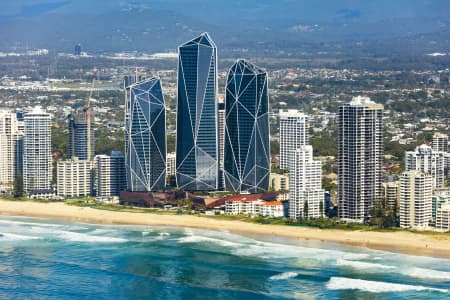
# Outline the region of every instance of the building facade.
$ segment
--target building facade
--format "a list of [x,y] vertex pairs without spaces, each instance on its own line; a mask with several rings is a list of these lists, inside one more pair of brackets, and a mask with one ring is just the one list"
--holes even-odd
[[64,197],[80,197],[92,195],[93,190],[94,168],[94,162],[90,160],[80,160],[75,157],[70,160],[60,161],[57,164],[57,195]]
[[340,218],[356,221],[363,221],[369,214],[370,209],[374,206],[374,201],[382,199],[382,175],[383,153],[382,124],[383,106],[375,103],[366,97],[355,97],[350,103],[340,106],[338,116],[338,214]]
[[433,179],[433,188],[440,188],[444,186],[445,178],[445,167],[446,153],[439,151],[434,151],[433,148],[424,144],[416,147],[415,151],[409,151],[405,152],[405,171],[415,170],[423,172],[431,175]]
[[271,173],[270,176],[269,185],[269,189],[273,190],[274,191],[288,191],[289,189],[289,178],[288,174],[283,174]]
[[432,147],[433,151],[435,151],[439,152],[439,151],[448,153],[449,152],[448,141],[448,135],[441,133],[437,132],[435,133],[434,133],[432,141]]
[[68,156],[69,158],[76,157],[82,160],[92,160],[95,155],[95,146],[94,123],[94,117],[92,107],[89,106],[84,108],[75,108],[73,112],[68,116],[69,122],[69,137]]
[[382,185],[383,189],[383,197],[385,205],[385,206],[396,210],[398,207],[400,199],[400,182],[398,181],[392,181],[388,182],[384,182]]
[[289,163],[290,151],[297,149],[308,144],[308,117],[303,113],[297,110],[291,109],[286,110],[280,110],[279,114],[280,120],[279,130],[280,138],[280,169],[288,169]]
[[114,151],[109,155],[97,155],[96,157],[97,173],[96,171],[97,189],[97,197],[104,198],[118,197],[120,194],[120,192],[125,190],[127,186],[126,182],[125,167],[125,158],[123,154],[119,151]]
[[432,219],[432,176],[429,174],[414,170],[412,171],[404,171],[400,180],[400,226],[404,228],[426,228]]
[[23,153],[20,149],[23,142],[23,123],[17,118],[17,114],[8,110],[1,109],[0,112],[0,189],[7,191],[13,190],[14,182],[17,176],[21,175],[21,169],[20,167]]
[[51,190],[52,174],[51,138],[51,116],[39,107],[35,107],[32,112],[26,113],[24,116],[24,132],[23,155],[23,186],[26,193],[42,190]]
[[177,122],[176,151],[176,181],[178,187],[189,191],[204,190],[218,190],[219,156],[217,121],[217,49],[213,41],[207,33],[203,33],[198,37],[179,46],[178,77]]
[[313,160],[313,149],[311,145],[307,145],[290,152],[289,163],[288,167],[290,171],[289,174],[289,216],[291,219],[298,220],[304,218],[318,218],[324,216],[325,211],[324,202],[324,196],[325,192],[322,188],[322,165],[320,161]]
[[125,158],[127,185],[128,190],[134,192],[143,192],[163,190],[165,188],[166,178],[166,114],[165,103],[159,78],[150,78],[130,85],[126,105],[125,120],[126,118],[125,133],[126,150]]
[[224,173],[226,190],[236,192],[247,191],[251,193],[256,193],[268,190],[269,184],[270,166],[269,119],[269,100],[267,76],[267,72],[244,60],[238,60],[231,68],[227,77],[225,105],[225,132],[224,155]]
[[442,230],[446,231],[450,230],[450,203],[447,203],[442,205],[438,210],[437,208],[436,219],[436,228]]

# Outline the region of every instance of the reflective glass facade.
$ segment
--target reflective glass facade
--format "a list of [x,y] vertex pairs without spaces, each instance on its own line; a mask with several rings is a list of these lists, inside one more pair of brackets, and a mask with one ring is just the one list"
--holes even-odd
[[127,188],[129,191],[138,192],[157,191],[165,188],[166,161],[166,118],[165,103],[159,78],[152,78],[131,85],[127,87],[126,119],[126,134],[125,138],[126,146],[126,166]]
[[225,131],[224,164],[225,185],[227,190],[236,192],[247,191],[251,193],[266,191],[269,186],[270,164],[269,121],[268,107],[269,103],[267,73],[263,70],[243,60],[238,60],[230,69],[227,79],[225,106]]
[[81,160],[90,160],[94,158],[95,140],[93,126],[94,118],[92,108],[89,106],[85,108],[76,108],[69,116],[69,145],[68,154],[69,158],[77,157]]
[[193,191],[198,190],[216,190],[218,183],[218,151],[216,94],[217,84],[217,53],[216,46],[207,33],[203,33],[198,37],[184,44],[179,47],[178,82],[177,121],[176,162],[176,176],[177,184],[180,188]]

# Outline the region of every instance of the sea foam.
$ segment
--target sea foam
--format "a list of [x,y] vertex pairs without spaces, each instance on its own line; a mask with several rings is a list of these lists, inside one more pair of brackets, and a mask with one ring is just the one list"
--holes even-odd
[[10,241],[23,241],[28,240],[39,239],[38,237],[23,235],[8,233],[0,233],[0,241],[5,241],[3,242]]
[[374,293],[393,292],[420,291],[437,291],[448,294],[449,290],[423,286],[417,285],[410,285],[393,283],[376,281],[370,281],[366,280],[356,279],[341,277],[331,277],[329,281],[326,285],[327,289],[332,290],[358,290],[370,292]]
[[277,280],[286,280],[288,279],[297,277],[299,274],[295,272],[287,272],[283,273],[271,276],[269,279],[270,280],[276,281]]

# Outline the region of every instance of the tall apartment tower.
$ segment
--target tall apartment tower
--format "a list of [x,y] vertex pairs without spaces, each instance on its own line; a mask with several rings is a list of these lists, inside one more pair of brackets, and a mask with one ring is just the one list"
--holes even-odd
[[434,133],[432,141],[432,147],[433,151],[439,151],[447,153],[449,152],[448,141],[449,143],[448,135],[437,132],[435,133]]
[[217,47],[207,33],[204,33],[178,47],[179,56],[178,65],[178,88],[177,113],[176,160],[176,179],[178,187],[189,191],[204,190],[217,190],[218,186],[219,160],[219,148],[217,122]]
[[21,174],[21,166],[20,168],[23,153],[20,151],[23,140],[23,123],[17,118],[17,114],[8,110],[1,109],[0,112],[0,189],[10,190],[13,188],[15,177]]
[[297,110],[291,109],[285,110],[280,110],[279,114],[280,120],[280,162],[280,169],[288,169],[289,163],[290,152],[308,144],[308,120],[307,116],[303,113]]
[[218,135],[219,157],[219,169],[218,184],[218,188],[219,190],[223,190],[225,186],[224,169],[224,152],[225,130],[225,107],[224,98],[222,97],[218,99],[218,111],[217,109],[218,115]]
[[24,132],[23,155],[23,181],[24,191],[27,193],[37,190],[47,190],[51,189],[52,175],[51,139],[51,116],[39,107],[35,107],[31,112],[24,114]]
[[81,160],[92,160],[95,155],[95,146],[94,123],[94,116],[91,105],[86,106],[88,107],[80,108],[75,108],[73,112],[68,116],[69,122],[69,139],[68,156],[69,158],[76,157]]
[[434,151],[433,148],[424,144],[419,146],[413,151],[409,151],[405,152],[405,171],[415,170],[423,172],[431,175],[433,179],[433,188],[440,188],[444,186],[446,153],[439,151]]
[[323,217],[325,208],[324,205],[324,198],[325,192],[322,188],[322,165],[320,161],[313,160],[313,148],[309,145],[301,146],[297,149],[290,151],[289,163],[288,168],[290,170],[289,175],[289,218],[296,220],[304,218],[314,218]]
[[228,74],[226,87],[225,110],[225,135],[224,158],[224,171],[226,190],[237,192],[247,191],[251,193],[258,193],[268,190],[269,185],[270,169],[269,116],[269,100],[267,72],[260,68],[244,60],[238,60],[231,68]]
[[125,158],[123,154],[119,151],[112,151],[110,155],[96,155],[97,173],[97,197],[105,198],[116,197],[120,195],[120,192],[125,190],[127,185],[126,181],[125,168]]
[[352,98],[352,101],[339,107],[338,121],[338,217],[358,221],[363,221],[373,206],[375,200],[381,200],[382,196],[382,163],[383,155],[382,124],[383,106],[372,102],[368,97],[358,97]]
[[144,192],[161,190],[165,189],[166,175],[166,116],[165,103],[162,91],[161,83],[159,78],[150,78],[133,84],[128,87],[126,106],[125,143],[125,161],[127,184],[127,190],[134,192]]
[[415,170],[410,171],[405,171],[400,178],[400,226],[404,228],[427,227],[429,222],[432,218],[432,182],[433,180],[431,175]]

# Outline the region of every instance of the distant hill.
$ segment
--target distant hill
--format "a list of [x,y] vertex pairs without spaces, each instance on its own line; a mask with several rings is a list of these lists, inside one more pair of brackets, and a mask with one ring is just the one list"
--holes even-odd
[[10,49],[15,46],[42,47],[58,51],[72,51],[75,43],[81,43],[84,49],[90,52],[131,51],[135,50],[147,52],[173,50],[182,42],[203,31],[209,31],[220,47],[254,48],[263,45],[282,50],[282,45],[293,45],[294,49],[310,43],[317,49],[329,42],[342,43],[357,41],[402,40],[408,41],[413,40],[424,50],[448,51],[446,41],[450,40],[450,0],[314,0],[152,0],[129,1],[119,0],[24,0],[3,2],[0,14],[0,49]]

